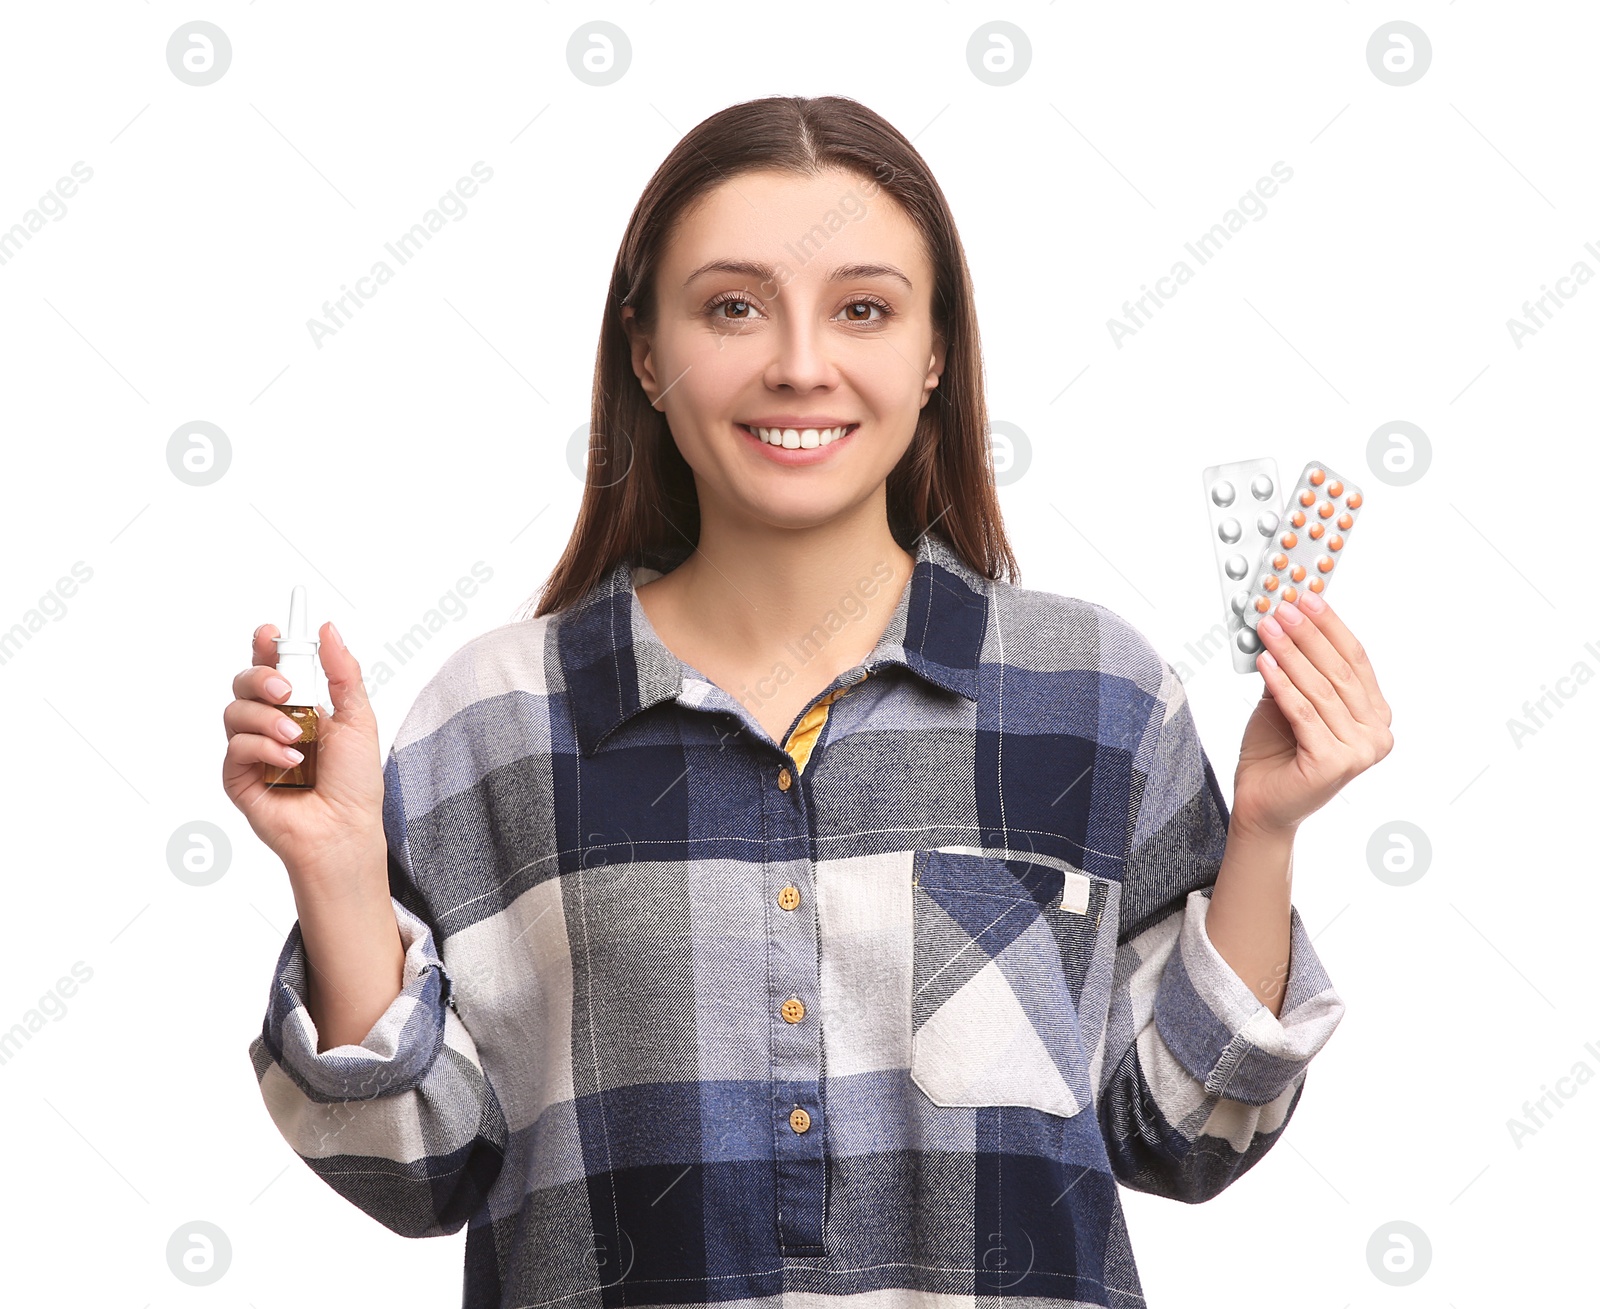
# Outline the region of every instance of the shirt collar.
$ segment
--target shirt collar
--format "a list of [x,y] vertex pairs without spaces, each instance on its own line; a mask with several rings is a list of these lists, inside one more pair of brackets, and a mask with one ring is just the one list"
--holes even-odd
[[[620,561],[575,605],[561,615],[558,647],[578,745],[584,754],[592,755],[606,736],[634,715],[668,698],[708,706],[719,697],[730,710],[736,703],[721,690],[685,698],[685,665],[660,641],[637,598],[636,587],[682,562],[693,550],[687,545],[657,555],[641,566]],[[917,538],[914,567],[880,640],[864,661],[845,676],[852,684],[883,665],[900,665],[931,684],[977,701],[977,673],[988,620],[990,581],[967,564],[944,539],[930,529]]]

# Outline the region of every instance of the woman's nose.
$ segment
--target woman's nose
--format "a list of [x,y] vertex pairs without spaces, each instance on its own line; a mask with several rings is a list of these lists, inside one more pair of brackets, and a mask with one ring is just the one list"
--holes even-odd
[[766,369],[766,384],[773,388],[787,386],[797,390],[807,390],[830,384],[835,378],[835,366],[830,354],[824,325],[813,321],[809,316],[803,321],[790,320],[781,324],[772,337],[775,343],[775,352]]

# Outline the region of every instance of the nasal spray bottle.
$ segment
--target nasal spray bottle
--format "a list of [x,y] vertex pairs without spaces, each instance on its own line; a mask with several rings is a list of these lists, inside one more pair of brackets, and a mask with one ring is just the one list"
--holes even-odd
[[316,686],[319,640],[309,632],[306,587],[297,584],[292,590],[287,634],[275,638],[278,656],[277,671],[291,686],[287,701],[276,706],[301,728],[301,737],[285,744],[303,754],[303,762],[282,770],[271,763],[263,763],[265,785],[272,788],[295,789],[313,789],[316,778],[318,723]]

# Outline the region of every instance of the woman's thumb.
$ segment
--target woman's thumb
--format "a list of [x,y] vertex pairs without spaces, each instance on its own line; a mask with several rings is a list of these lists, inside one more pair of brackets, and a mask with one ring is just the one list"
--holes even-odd
[[349,710],[357,715],[370,716],[370,707],[362,678],[359,662],[344,643],[332,621],[324,624],[320,637],[319,657],[324,671],[334,712],[342,717]]

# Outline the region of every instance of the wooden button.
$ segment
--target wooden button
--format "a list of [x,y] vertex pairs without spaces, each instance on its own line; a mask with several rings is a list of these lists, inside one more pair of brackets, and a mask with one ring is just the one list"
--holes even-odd
[[798,1134],[806,1132],[810,1125],[810,1117],[805,1109],[797,1107],[790,1114],[789,1119],[792,1129]]
[[803,1019],[805,1012],[804,1004],[797,999],[791,998],[783,1003],[780,1011],[784,1019],[791,1024],[797,1024]]
[[779,771],[777,780],[780,790],[787,791],[792,786],[792,777],[790,772],[787,767],[783,767]]
[[797,888],[792,885],[787,885],[778,893],[777,902],[780,907],[787,911],[791,911],[798,907],[801,898]]

